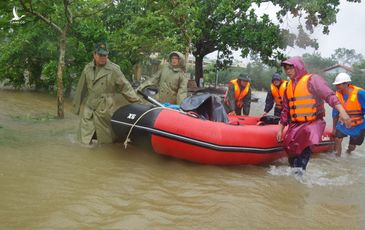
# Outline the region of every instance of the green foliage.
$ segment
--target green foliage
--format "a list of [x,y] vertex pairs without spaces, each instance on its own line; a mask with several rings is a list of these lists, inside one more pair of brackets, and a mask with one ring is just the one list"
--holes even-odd
[[135,63],[147,60],[150,54],[155,53],[160,53],[163,57],[173,50],[181,51],[185,47],[181,44],[179,34],[175,32],[177,29],[167,16],[169,13],[173,14],[179,11],[171,11],[171,8],[167,9],[167,6],[157,1],[123,1],[110,8],[103,17],[104,25],[108,30],[110,37],[110,43],[113,48],[115,61],[121,65],[122,70],[127,76],[132,74],[132,68]]
[[[0,57],[0,80],[7,80],[8,84],[18,88],[24,86],[25,81],[24,74],[29,72],[29,83],[37,89],[44,89],[53,92],[56,90],[56,78],[58,61],[59,57],[58,36],[57,31],[42,21],[29,14],[26,15],[24,24],[14,24],[8,23],[12,16],[12,7],[17,6],[19,16],[25,13],[20,4],[16,1],[10,1],[0,12],[2,16],[0,22],[0,34],[3,41],[0,45],[1,50],[4,51]],[[99,7],[103,7],[102,1],[95,1],[77,2],[73,4],[71,9],[76,13],[76,18],[70,31],[66,46],[65,67],[63,79],[65,94],[69,94],[77,79],[75,79],[81,72],[84,65],[88,62],[92,60],[92,51],[96,42],[102,40],[106,40],[107,35],[104,25],[90,16],[101,16],[101,11],[97,13],[84,17],[83,16],[95,11]],[[33,9],[45,15],[60,26],[64,26],[66,22],[62,3],[58,1],[32,1]]]
[[[246,68],[240,67],[229,67],[225,69],[218,72],[218,83],[222,85],[226,85],[230,80],[237,78],[239,74],[244,73],[248,74],[251,80],[251,85],[254,89],[259,90],[268,90],[270,86],[273,73],[277,72],[277,69],[270,67],[259,62],[250,62]],[[214,65],[208,65],[205,69],[204,74],[204,78],[205,82],[214,85],[215,83],[216,71]],[[284,80],[286,76],[282,76]]]
[[[21,87],[24,83],[24,73],[29,71],[29,83],[34,84],[36,88],[40,88],[42,83],[40,79],[43,65],[49,60],[55,59],[57,56],[57,48],[49,41],[55,38],[54,34],[50,33],[43,25],[37,22],[28,22],[27,25],[22,26],[18,25],[2,33],[7,40],[0,44],[1,50],[3,51],[0,57],[0,70],[2,74],[0,78],[4,79],[8,79],[9,83],[10,84],[16,87]],[[44,37],[45,32],[49,36]],[[34,27],[28,26],[32,23]]]
[[318,53],[316,52],[312,54],[305,53],[307,54],[303,54],[303,57],[306,68],[309,72],[314,73],[321,73],[322,70],[331,66],[338,64],[337,60],[333,58],[324,58]]
[[[45,16],[61,28],[67,25],[63,3],[68,1],[73,18],[72,26],[68,29],[65,62],[65,71],[63,75],[64,91],[70,92],[86,63],[92,60],[92,53],[96,42],[103,40],[108,42],[111,50],[110,59],[120,65],[127,77],[131,77],[134,64],[149,61],[149,54],[158,53],[163,57],[173,50],[193,53],[197,60],[212,52],[219,50],[219,79],[223,84],[242,70],[249,72],[253,81],[253,86],[258,89],[266,88],[271,78],[272,73],[276,71],[278,61],[284,58],[283,51],[287,46],[311,47],[318,48],[317,41],[310,38],[310,33],[314,27],[322,25],[324,33],[328,33],[328,26],[335,22],[339,4],[339,0],[293,1],[283,1],[275,0],[267,2],[259,0],[246,1],[238,0],[163,0],[159,1],[139,0],[119,0],[109,1],[99,0],[77,1],[35,0],[24,2],[27,7],[31,1],[33,9]],[[57,69],[59,54],[59,35],[57,30],[25,11],[18,0],[0,1],[0,48],[2,52],[0,56],[0,80],[7,80],[11,86],[20,87],[24,86],[24,73],[29,72],[29,82],[39,89],[55,90]],[[349,50],[339,50],[333,58],[325,59],[316,54],[304,56],[308,69],[316,71],[333,64],[334,60],[343,58],[358,62],[361,57]],[[279,8],[277,15],[279,22],[284,23],[289,14],[305,21],[299,25],[295,34],[273,22],[266,13],[258,15],[255,9],[269,3]],[[232,68],[224,69],[232,63],[232,50],[241,50],[242,57],[256,57],[257,62],[251,64],[245,69]],[[24,24],[11,24],[12,7],[16,5],[19,16],[25,14]],[[206,82],[215,82],[215,65],[205,71],[196,66],[204,75]],[[347,0],[352,3],[358,0]],[[263,64],[268,64],[271,68]]]
[[[253,62],[255,63],[250,63],[247,67],[247,72],[249,75],[251,79],[251,84],[254,89],[261,90],[268,90],[270,87],[272,76],[274,72],[276,72],[274,68],[270,68],[269,66],[264,65],[260,62]],[[281,76],[284,78],[285,80],[285,76]]]
[[[304,54],[303,57],[307,70],[312,73],[317,73],[323,75],[323,70],[329,67],[333,66],[337,64],[343,64],[351,67],[351,63],[357,63],[352,66],[353,68],[352,79],[355,84],[360,83],[358,84],[363,84],[364,78],[364,72],[362,72],[361,67],[364,68],[365,66],[362,67],[364,60],[361,54],[356,54],[355,50],[349,50],[345,48],[338,48],[330,58],[324,58],[318,53],[308,54]],[[335,80],[336,74],[326,74],[326,81],[331,85],[334,80]]]
[[282,43],[276,42],[281,38],[279,26],[272,23],[266,15],[259,18],[251,8],[253,1],[227,0],[213,0],[211,1],[195,1],[195,7],[199,9],[197,14],[193,15],[196,19],[195,27],[200,31],[192,40],[194,47],[194,56],[203,56],[217,50],[221,51],[221,59],[232,59],[232,50],[242,49],[242,56],[246,58],[250,53],[255,54],[260,53],[263,60],[269,60],[276,48],[281,47]]
[[364,88],[365,88],[365,61],[364,59],[351,67],[353,67],[353,69],[352,78],[351,78],[354,85]]
[[350,66],[362,60],[363,59],[363,55],[359,54],[358,55],[354,49],[338,48],[337,48],[332,56],[333,59],[337,59],[339,64],[348,65]]

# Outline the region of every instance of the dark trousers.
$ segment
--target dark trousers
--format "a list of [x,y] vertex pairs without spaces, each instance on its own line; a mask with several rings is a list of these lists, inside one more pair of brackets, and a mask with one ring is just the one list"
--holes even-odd
[[236,115],[242,115],[242,108],[240,108],[236,107],[235,110]]
[[309,147],[308,147],[303,150],[303,151],[299,156],[293,157],[289,157],[288,160],[290,167],[303,168],[301,169],[306,170],[307,165],[309,161],[311,155],[311,151]]
[[275,107],[274,110],[274,116],[276,116],[280,117],[281,115],[282,109],[279,109]]

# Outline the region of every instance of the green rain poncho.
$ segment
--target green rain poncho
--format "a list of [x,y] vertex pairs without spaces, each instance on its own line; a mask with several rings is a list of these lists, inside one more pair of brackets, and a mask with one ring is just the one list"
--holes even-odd
[[122,94],[127,101],[131,103],[140,101],[140,99],[135,92],[131,85],[121,71],[119,66],[108,60],[105,66],[100,67],[96,66],[94,62],[91,62],[86,65],[81,75],[75,94],[73,102],[74,112],[80,116],[80,123],[78,133],[78,137],[81,142],[89,145],[95,133],[99,144],[100,143],[112,143],[115,138],[111,126],[111,117],[114,111],[121,105],[116,99],[117,94]]

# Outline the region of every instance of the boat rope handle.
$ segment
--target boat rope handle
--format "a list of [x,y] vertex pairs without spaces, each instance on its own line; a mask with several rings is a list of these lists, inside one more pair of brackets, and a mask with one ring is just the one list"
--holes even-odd
[[163,109],[165,107],[156,107],[152,108],[146,111],[142,114],[141,115],[132,125],[125,140],[123,144],[124,144],[124,148],[126,149],[128,145],[128,144],[131,140],[130,141],[129,137],[133,129],[139,120],[143,117],[148,113],[151,111],[159,109]]
[[130,141],[129,137],[133,129],[141,118],[143,117],[148,113],[155,110],[160,109],[166,109],[178,112],[186,113],[182,111],[177,111],[177,110],[165,107],[155,107],[153,108],[152,108],[146,111],[142,114],[141,115],[132,125],[125,140],[123,144],[124,144],[124,148],[126,149],[128,145],[128,144],[131,140]]

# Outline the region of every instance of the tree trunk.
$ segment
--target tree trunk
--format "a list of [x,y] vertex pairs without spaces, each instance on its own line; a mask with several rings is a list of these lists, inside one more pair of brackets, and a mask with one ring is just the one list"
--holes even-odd
[[43,85],[42,84],[41,76],[42,72],[42,67],[41,63],[38,62],[34,62],[29,64],[28,70],[30,71],[29,81],[30,85],[34,85],[36,91],[45,86]]
[[141,62],[139,62],[135,64],[134,67],[134,80],[138,82],[142,81],[141,80],[142,71],[142,67]]
[[189,66],[189,58],[190,50],[188,45],[185,50],[185,62],[186,70],[188,70]]
[[200,79],[203,78],[203,56],[202,56],[198,54],[195,57],[195,80],[198,87],[200,87]]
[[64,117],[64,105],[63,86],[63,76],[65,64],[66,41],[66,32],[64,32],[60,34],[59,43],[59,59],[57,73],[57,110],[58,118],[63,119]]
[[160,67],[161,61],[156,59],[152,59],[151,61],[150,76],[148,77],[152,77],[152,75],[158,72]]

